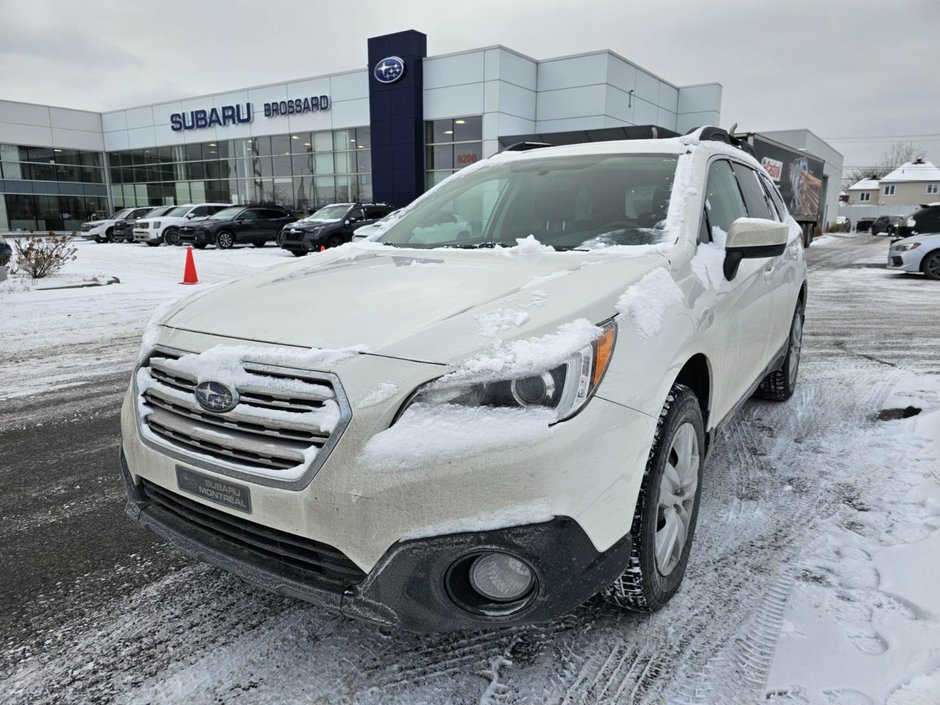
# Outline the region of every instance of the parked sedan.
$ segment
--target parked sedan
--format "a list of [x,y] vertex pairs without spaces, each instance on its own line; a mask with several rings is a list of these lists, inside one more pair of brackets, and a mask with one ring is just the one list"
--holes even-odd
[[904,217],[900,216],[895,216],[881,216],[876,219],[871,226],[871,235],[893,235],[897,234],[899,226]]
[[908,272],[922,272],[928,279],[940,280],[940,233],[913,236],[895,241],[890,245],[887,268]]
[[191,244],[198,249],[202,249],[211,244],[221,249],[228,249],[239,243],[249,243],[262,248],[267,242],[275,239],[283,227],[294,220],[294,216],[285,210],[276,208],[235,206],[220,211],[200,222],[179,227],[180,244]]
[[290,224],[278,235],[278,244],[296,256],[302,256],[312,251],[339,246],[351,241],[354,231],[359,227],[370,224],[387,215],[392,209],[386,204],[362,203],[337,203],[325,206],[306,218]]

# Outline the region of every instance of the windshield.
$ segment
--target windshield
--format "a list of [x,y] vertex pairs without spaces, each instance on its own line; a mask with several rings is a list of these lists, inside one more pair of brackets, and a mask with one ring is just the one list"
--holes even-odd
[[113,214],[110,219],[115,220],[121,219],[128,215],[134,209],[130,208],[126,208],[121,210],[120,210]]
[[243,210],[245,210],[241,207],[232,207],[230,208],[226,208],[209,217],[209,219],[226,221],[231,220]]
[[158,208],[150,212],[147,216],[149,218],[164,216],[170,213],[176,207],[171,206],[167,207]]
[[411,207],[378,241],[389,245],[424,248],[514,246],[517,239],[532,235],[543,244],[560,249],[589,249],[617,245],[643,245],[659,243],[665,239],[665,220],[678,157],[673,155],[582,155],[577,156],[508,160],[464,174],[458,173]]
[[336,221],[342,218],[349,209],[349,205],[331,205],[320,209],[302,220],[309,222],[311,221],[322,222]]
[[164,215],[175,217],[183,217],[190,210],[191,206],[179,206],[175,207]]

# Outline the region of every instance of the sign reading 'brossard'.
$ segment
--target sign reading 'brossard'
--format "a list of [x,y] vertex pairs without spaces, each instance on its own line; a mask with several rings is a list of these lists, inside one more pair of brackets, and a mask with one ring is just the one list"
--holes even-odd
[[[253,121],[255,111],[251,103],[232,105],[190,111],[183,113],[174,113],[170,115],[170,126],[173,131],[179,131],[248,123]],[[330,110],[330,100],[328,96],[322,95],[307,98],[268,102],[263,104],[263,113],[266,118]]]

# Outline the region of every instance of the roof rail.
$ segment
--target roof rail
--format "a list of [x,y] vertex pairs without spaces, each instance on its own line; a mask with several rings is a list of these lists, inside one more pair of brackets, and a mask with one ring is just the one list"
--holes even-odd
[[507,147],[501,151],[508,152],[523,152],[552,146],[550,143],[527,141],[515,143]]
[[751,144],[747,141],[746,137],[739,137],[725,129],[713,126],[703,126],[691,129],[685,134],[687,135],[700,130],[699,141],[718,141],[738,148],[754,157],[755,153]]

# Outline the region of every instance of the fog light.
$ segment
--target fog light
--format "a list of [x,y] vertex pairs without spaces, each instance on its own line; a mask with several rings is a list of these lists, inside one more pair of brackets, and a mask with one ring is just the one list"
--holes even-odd
[[470,568],[469,576],[472,587],[481,595],[493,601],[506,602],[520,599],[530,591],[534,582],[534,577],[530,568],[523,562],[507,554],[499,553],[489,553],[476,558]]

